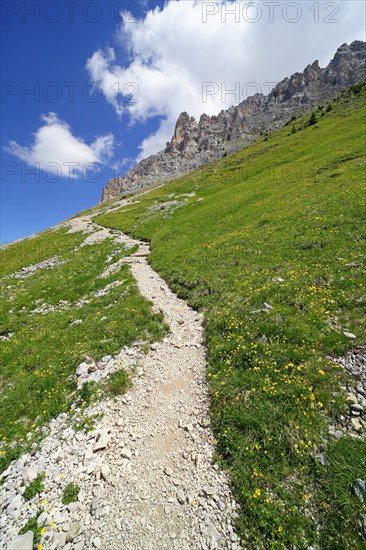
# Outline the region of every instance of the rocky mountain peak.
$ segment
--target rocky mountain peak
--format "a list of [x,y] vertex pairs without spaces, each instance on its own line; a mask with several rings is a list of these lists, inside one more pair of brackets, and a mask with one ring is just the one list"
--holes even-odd
[[184,151],[188,145],[195,134],[195,132],[197,129],[197,123],[194,117],[190,116],[187,112],[182,112],[179,116],[177,120],[173,137],[171,141],[167,143],[166,151],[170,151],[174,149],[180,151]]
[[202,114],[198,122],[185,111],[179,115],[171,141],[167,142],[165,150],[143,160],[123,177],[115,178],[109,181],[103,191],[102,200],[108,200],[128,191],[139,189],[153,183],[164,181],[180,176],[203,166],[227,153],[232,153],[250,144],[258,137],[260,132],[272,132],[287,123],[293,115],[297,116],[310,111],[328,99],[336,97],[341,90],[365,79],[366,55],[366,42],[356,41],[349,45],[343,44],[339,47],[329,65],[324,69],[319,67],[319,62],[315,61],[306,67],[303,72],[297,72],[278,83],[268,95],[256,94],[246,99],[239,104],[212,116]]
[[305,84],[308,85],[312,80],[316,80],[320,74],[321,74],[322,70],[319,66],[319,64],[318,59],[311,64],[308,65],[305,69],[303,75],[304,73]]
[[185,131],[188,131],[190,127],[192,124],[196,124],[195,118],[191,116],[186,112],[182,112],[179,116],[176,123],[174,135],[174,138],[179,139],[180,136],[184,135]]

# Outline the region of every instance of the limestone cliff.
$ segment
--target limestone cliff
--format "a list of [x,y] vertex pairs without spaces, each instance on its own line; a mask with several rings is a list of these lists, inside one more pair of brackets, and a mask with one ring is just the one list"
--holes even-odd
[[171,141],[167,143],[165,149],[143,160],[123,177],[111,179],[103,190],[102,201],[108,200],[126,192],[142,188],[150,184],[171,179],[201,167],[220,157],[226,152],[231,153],[248,145],[257,138],[260,132],[269,133],[287,123],[293,115],[299,115],[309,111],[323,103],[326,99],[335,97],[343,89],[365,79],[366,53],[366,42],[356,41],[349,45],[343,44],[325,69],[319,67],[318,60],[306,67],[303,72],[293,74],[290,78],[286,78],[276,85],[268,95],[257,94],[248,98],[239,104],[221,112],[216,117],[202,114],[198,122],[185,111],[179,115]]

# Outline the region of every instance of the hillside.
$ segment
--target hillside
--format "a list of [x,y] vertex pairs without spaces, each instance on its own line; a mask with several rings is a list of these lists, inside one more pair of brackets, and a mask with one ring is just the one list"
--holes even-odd
[[[365,505],[354,491],[356,480],[366,478],[365,409],[366,411],[364,285],[365,108],[366,86],[359,83],[310,115],[299,116],[282,129],[260,138],[248,148],[152,190],[101,205],[31,239],[21,241],[2,250],[1,345],[2,464],[4,487],[3,509],[9,523],[7,542],[21,525],[32,530],[45,547],[61,547],[63,526],[81,522],[62,518],[83,513],[86,531],[77,531],[68,544],[73,548],[119,548],[120,541],[137,549],[140,542],[186,548],[238,548],[237,536],[243,548],[362,548]],[[81,450],[95,438],[107,436],[102,426],[114,422],[104,461],[111,470],[103,470],[99,461],[92,470]],[[210,394],[210,412],[218,462],[230,475],[233,495],[240,509],[237,517],[225,479],[210,462],[215,446],[206,417],[205,372]],[[82,486],[83,497],[71,511],[60,502],[69,478]],[[46,477],[21,477],[25,463],[27,472],[43,464]],[[173,295],[153,270],[189,305],[200,312],[199,316]],[[149,463],[150,428],[159,440]],[[192,329],[203,316],[207,366],[199,327]],[[141,487],[145,478],[149,480],[135,503],[133,489]],[[46,500],[59,512],[60,523],[52,526],[54,516]],[[145,258],[149,251],[137,239],[150,243],[149,267]],[[164,488],[164,506],[160,507],[159,484]],[[166,456],[173,460],[159,477]],[[31,499],[25,503],[25,490],[32,485]],[[122,463],[112,457],[124,451]],[[173,526],[174,522],[181,527],[182,539]],[[96,461],[94,450],[87,460]],[[137,374],[143,364],[144,377]],[[236,519],[236,535],[231,525]]]
[[[199,168],[225,155],[237,151],[250,144],[261,135],[270,133],[286,124],[292,117],[309,112],[320,105],[327,99],[336,97],[340,91],[364,79],[366,74],[366,42],[356,41],[349,45],[345,44],[339,47],[333,58],[325,68],[320,68],[317,60],[306,67],[303,72],[297,72],[290,77],[285,78],[275,86],[268,95],[257,93],[238,104],[211,117],[205,114],[197,121],[186,112],[181,113],[177,120],[173,137],[166,145],[165,149],[141,161],[124,176],[111,179],[103,189],[102,200],[105,201],[125,193],[143,188],[150,184],[169,180]],[[261,86],[251,82],[256,89],[261,91]],[[223,87],[219,93],[224,93]]]
[[[327,358],[345,356],[347,351],[365,343],[364,276],[365,151],[363,137],[365,125],[365,88],[355,95],[346,93],[330,107],[317,110],[318,124],[307,126],[310,117],[301,118],[243,151],[153,191],[131,206],[113,214],[98,216],[95,221],[109,227],[115,227],[151,242],[151,263],[181,297],[205,312],[207,345],[209,353],[208,377],[212,394],[211,410],[222,463],[231,473],[236,495],[243,511],[239,521],[240,532],[247,546],[279,547],[295,545],[301,549],[317,543],[322,548],[362,548],[359,535],[361,506],[351,492],[357,477],[364,477],[366,450],[365,442],[352,429],[348,437],[347,407],[339,390],[339,380],[349,388],[359,385],[365,401],[365,377],[347,380],[346,372]],[[336,439],[327,435],[327,423],[343,428]]]

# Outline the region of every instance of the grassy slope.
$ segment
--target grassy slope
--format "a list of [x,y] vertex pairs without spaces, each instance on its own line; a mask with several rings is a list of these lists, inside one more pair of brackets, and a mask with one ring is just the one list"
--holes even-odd
[[[362,548],[359,532],[361,505],[352,493],[352,484],[357,477],[364,477],[366,450],[364,441],[347,438],[331,442],[327,433],[327,422],[340,414],[344,405],[343,397],[334,395],[339,389],[339,379],[346,376],[325,357],[343,355],[353,345],[343,332],[349,331],[357,335],[356,343],[364,343],[364,208],[364,159],[365,88],[359,93],[346,93],[334,103],[332,112],[318,111],[319,124],[307,127],[309,116],[294,121],[295,133],[288,126],[235,155],[224,158],[199,171],[174,181],[140,198],[140,202],[115,213],[99,215],[95,221],[151,241],[151,263],[178,293],[196,307],[205,311],[209,363],[208,374],[212,395],[212,416],[221,460],[231,472],[236,496],[243,509],[238,524],[245,546],[249,548],[307,547],[316,542],[323,548]],[[185,202],[173,211],[163,204],[173,199]],[[325,456],[327,466],[323,466],[316,457],[319,453]],[[265,302],[273,308],[260,312]],[[195,197],[179,197],[195,191]]]
[[[2,470],[22,452],[29,450],[31,442],[42,437],[41,427],[62,412],[67,411],[76,400],[86,404],[93,391],[85,386],[79,396],[76,392],[75,368],[88,356],[98,360],[107,354],[116,355],[122,347],[140,339],[157,340],[165,331],[162,315],[153,314],[149,303],[140,295],[127,265],[122,266],[116,273],[104,278],[99,277],[106,267],[130,252],[119,247],[110,240],[76,249],[86,236],[80,233],[67,235],[64,230],[44,232],[38,237],[12,245],[2,250],[2,270],[0,308],[0,334],[15,333],[9,340],[0,341],[0,403],[1,417],[0,440],[0,466]],[[9,275],[23,267],[56,255],[65,263],[58,267],[41,269],[26,279],[13,278]],[[95,293],[113,282],[122,282],[105,296],[97,297]],[[44,314],[30,312],[44,303],[57,309]],[[69,303],[66,310],[59,306],[62,299]],[[77,307],[80,299],[90,300],[81,307]],[[77,320],[82,320],[82,324],[72,324]],[[116,383],[116,375],[110,381]],[[85,418],[83,424],[89,425]]]

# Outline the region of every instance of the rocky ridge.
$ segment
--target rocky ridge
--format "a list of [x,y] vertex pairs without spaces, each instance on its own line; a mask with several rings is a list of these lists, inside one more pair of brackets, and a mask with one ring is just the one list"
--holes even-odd
[[335,55],[326,68],[320,68],[318,61],[307,66],[303,72],[298,72],[278,83],[268,95],[257,94],[248,98],[239,104],[221,112],[216,117],[202,114],[198,122],[186,112],[180,113],[171,141],[166,144],[165,150],[144,159],[124,176],[111,179],[103,189],[102,202],[111,199],[124,193],[140,189],[154,183],[161,182],[180,176],[199,168],[221,157],[226,153],[231,153],[251,144],[262,133],[269,133],[283,126],[293,117],[310,111],[328,99],[336,97],[340,91],[364,79],[366,63],[366,42],[356,41],[349,45],[345,44],[339,47]]

